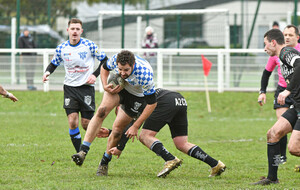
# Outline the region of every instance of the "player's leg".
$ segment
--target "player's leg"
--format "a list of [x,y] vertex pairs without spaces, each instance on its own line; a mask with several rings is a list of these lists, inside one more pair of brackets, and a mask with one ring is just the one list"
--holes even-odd
[[97,110],[96,114],[94,115],[88,125],[84,140],[81,146],[80,145],[80,149],[79,153],[72,155],[72,158],[75,163],[80,166],[82,165],[87,153],[88,153],[91,144],[96,137],[96,135],[100,129],[104,120],[113,108],[119,104],[120,99],[118,94],[111,94],[107,92],[104,92],[103,98],[101,103]]
[[[287,135],[286,135],[282,137],[279,142],[280,146],[280,152],[281,156],[280,158],[281,160],[281,164],[285,164],[287,160],[286,154],[287,144]],[[281,107],[276,109],[276,115],[278,120],[282,114],[289,109],[286,107]]]
[[73,145],[77,153],[78,152],[79,152],[80,147],[81,143],[81,137],[79,127],[78,128],[79,122],[79,115],[77,111],[72,109],[65,109],[68,118],[69,128],[69,134]]
[[300,157],[300,145],[299,147],[300,143],[300,120],[298,119],[296,123],[293,131],[292,132],[289,143],[288,148],[289,152],[293,155],[299,157]]
[[107,148],[103,155],[103,156],[98,167],[98,169],[96,175],[101,176],[107,176],[108,174],[108,165],[112,158],[112,154],[109,151],[111,148],[116,147],[121,138],[122,135],[124,130],[133,119],[133,118],[129,116],[125,113],[123,109],[119,109],[117,115],[117,116],[113,124],[113,126],[111,134],[109,136],[107,144]]
[[[155,137],[157,133],[156,131],[151,130],[143,128],[139,136],[139,141],[151,150],[157,155],[161,157],[166,161],[164,162],[170,161],[175,159],[176,157],[171,154],[164,146],[160,140]],[[156,126],[154,127],[160,126],[164,126],[165,124],[166,123],[157,124],[159,123],[154,124],[155,122],[156,121],[152,122],[151,121],[152,120],[148,120],[146,124],[148,126]],[[149,124],[149,122],[153,123],[151,124]]]
[[267,178],[265,178],[255,183],[252,184],[257,185],[268,185],[272,183],[278,183],[278,179],[277,174],[278,170],[278,166],[280,163],[280,147],[279,140],[288,133],[292,131],[292,127],[295,123],[297,119],[297,117],[296,113],[294,109],[289,109],[283,114],[267,133],[267,141],[268,169],[268,174]]

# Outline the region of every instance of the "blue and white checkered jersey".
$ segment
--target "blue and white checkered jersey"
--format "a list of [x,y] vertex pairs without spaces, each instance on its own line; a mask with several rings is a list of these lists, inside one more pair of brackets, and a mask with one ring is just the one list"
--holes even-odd
[[[154,93],[155,93],[155,87],[152,68],[148,62],[144,59],[138,56],[135,56],[135,63],[133,71],[131,74],[125,81],[127,81],[124,88],[130,93],[134,95],[139,97],[143,97],[145,95],[150,95]],[[114,71],[115,73],[119,73],[117,62],[116,63],[117,58],[117,54],[114,54],[107,62],[107,68]]]
[[107,55],[103,52],[99,52],[98,47],[95,43],[85,38],[81,38],[78,44],[74,46],[70,44],[69,40],[57,46],[55,53],[51,61],[51,63],[57,66],[63,63],[65,70],[65,75],[64,84],[70,86],[80,86],[85,84],[89,76],[93,73],[95,64],[95,58],[99,60],[99,61],[103,60]]

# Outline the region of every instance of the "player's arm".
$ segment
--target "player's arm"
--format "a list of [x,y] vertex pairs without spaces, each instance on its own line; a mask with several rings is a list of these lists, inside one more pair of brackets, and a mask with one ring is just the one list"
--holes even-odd
[[43,76],[43,82],[48,81],[48,76],[54,72],[57,67],[57,65],[54,65],[51,61],[50,63],[47,67]]
[[268,84],[270,76],[273,73],[269,71],[265,69],[264,69],[261,79],[261,87],[259,93],[258,102],[261,106],[266,103],[266,91]]
[[294,72],[289,84],[287,84],[286,90],[291,91],[296,88],[296,87],[300,85],[300,55],[299,58],[297,58],[294,62],[292,66],[294,67]]
[[105,55],[105,58],[100,61],[99,65],[95,71],[93,72],[91,76],[89,76],[86,83],[90,84],[94,84],[96,82],[96,78],[100,75],[101,71],[101,67],[108,59]]
[[107,65],[108,61],[102,65],[101,68],[101,79],[104,90],[112,94],[115,94],[121,91],[123,89],[118,85],[114,88],[113,89],[113,84],[108,84],[107,81],[109,74],[109,72],[113,69],[110,69]]
[[147,104],[142,113],[135,122],[127,131],[125,134],[126,134],[128,138],[132,138],[132,141],[134,141],[134,136],[138,137],[137,136],[139,127],[142,125],[145,120],[149,117],[156,107],[157,106],[157,102],[155,93],[154,93],[150,95],[145,95],[145,100]]
[[4,98],[8,98],[12,100],[14,102],[18,101],[18,99],[11,93],[7,91],[0,85],[0,93]]

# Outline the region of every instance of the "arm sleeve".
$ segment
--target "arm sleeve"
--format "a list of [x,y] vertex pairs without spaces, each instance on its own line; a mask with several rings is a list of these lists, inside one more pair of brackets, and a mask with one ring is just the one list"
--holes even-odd
[[108,60],[107,56],[102,60],[101,60],[99,65],[97,69],[93,72],[93,76],[94,75],[97,77],[100,75],[101,67],[105,62],[106,64],[107,59]]
[[153,94],[149,95],[145,95],[145,100],[147,104],[153,104],[157,102],[156,96],[154,92]]
[[54,72],[54,71],[57,67],[57,66],[51,63],[47,66],[47,67],[45,72],[49,71],[50,73],[50,74]]
[[300,85],[300,59],[296,59],[294,63],[294,72],[289,84],[287,85],[286,89],[289,91],[291,91],[296,87]]
[[263,74],[261,80],[261,87],[260,92],[262,93],[266,93],[266,91],[268,84],[269,78],[272,73],[273,72],[270,72],[265,69],[263,72]]

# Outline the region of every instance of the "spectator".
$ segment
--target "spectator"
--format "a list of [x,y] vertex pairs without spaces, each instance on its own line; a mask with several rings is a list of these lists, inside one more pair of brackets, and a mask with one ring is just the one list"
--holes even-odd
[[[147,28],[146,26],[144,38],[142,42],[142,48],[158,48],[158,41],[155,33],[154,32],[153,28],[150,26],[148,26]],[[153,67],[156,62],[156,53],[154,52],[145,52],[144,55],[146,60],[148,60],[152,67]]]
[[[25,67],[26,73],[27,89],[30,90],[34,90],[38,89],[34,86],[34,72],[36,60],[35,58],[36,53],[22,53],[21,59],[20,59],[22,64],[23,62]],[[29,30],[26,27],[23,32],[18,39],[18,47],[21,48],[30,48],[28,49],[36,48],[36,46],[33,38],[30,34]]]

